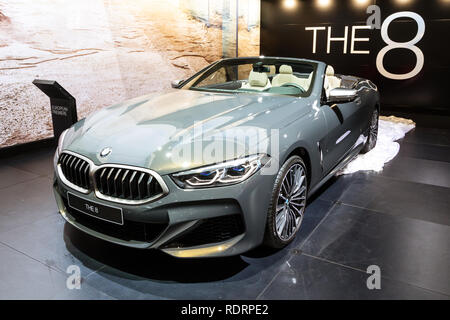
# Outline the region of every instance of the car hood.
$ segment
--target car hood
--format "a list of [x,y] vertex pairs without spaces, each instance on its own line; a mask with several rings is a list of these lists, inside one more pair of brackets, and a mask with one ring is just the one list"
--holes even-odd
[[[212,139],[230,141],[235,144],[235,139],[222,138],[247,135],[250,142],[258,144],[262,141],[268,141],[273,129],[280,129],[296,118],[300,117],[308,111],[309,99],[273,95],[240,93],[236,94],[204,92],[178,89],[163,93],[147,95],[137,98],[100,110],[75,124],[66,135],[63,148],[86,156],[97,164],[108,163],[117,163],[149,168],[160,173],[165,174],[209,164],[211,160],[190,156],[191,161],[179,161],[186,158],[188,152],[210,152]],[[101,157],[100,152],[106,147],[112,148],[112,152],[107,157]],[[238,156],[251,153],[248,148],[240,149]],[[222,155],[221,161],[230,158],[226,155]]]

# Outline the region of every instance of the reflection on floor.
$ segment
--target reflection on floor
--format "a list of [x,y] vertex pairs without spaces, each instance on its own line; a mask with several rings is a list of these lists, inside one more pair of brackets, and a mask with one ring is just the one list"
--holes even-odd
[[[191,260],[177,260],[158,252],[134,250],[113,245],[90,237],[65,224],[57,212],[51,189],[52,173],[52,150],[46,149],[0,160],[0,298],[80,299],[256,299],[353,299],[450,298],[450,129],[425,128],[413,118],[419,125],[401,141],[400,154],[379,173],[357,173],[334,178],[311,199],[302,228],[295,241],[285,249],[277,251],[259,249],[242,256],[225,259]],[[71,265],[80,266],[82,279],[81,289],[68,290],[66,286],[67,268]],[[381,290],[368,290],[366,268],[375,264],[381,268]]]
[[407,119],[392,116],[390,117],[380,117],[378,124],[378,128],[377,141],[375,147],[367,153],[363,154],[360,154],[355,158],[344,168],[337,173],[337,175],[354,173],[360,171],[372,171],[379,172],[383,170],[385,164],[391,161],[398,153],[400,149],[400,146],[397,140],[403,139],[404,135],[415,127],[414,121]]

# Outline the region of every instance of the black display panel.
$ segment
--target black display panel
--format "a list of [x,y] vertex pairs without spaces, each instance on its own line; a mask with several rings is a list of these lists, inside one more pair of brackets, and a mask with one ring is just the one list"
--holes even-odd
[[[402,107],[408,109],[422,109],[450,113],[450,105],[447,92],[450,85],[449,41],[450,31],[450,1],[442,0],[421,1],[413,0],[366,1],[362,0],[313,0],[309,1],[293,0],[268,1],[261,0],[261,54],[268,56],[282,56],[308,58],[323,61],[333,66],[336,73],[360,76],[371,80],[380,88],[382,107]],[[367,8],[372,5],[378,6],[380,14],[380,29],[364,29],[369,17],[373,15],[373,11],[366,13]],[[314,48],[314,33],[316,38]]]
[[32,83],[36,86],[45,94],[50,98],[51,111],[54,135],[55,140],[57,140],[63,131],[69,128],[78,121],[77,116],[76,99],[57,82],[52,80],[45,80],[35,79]]

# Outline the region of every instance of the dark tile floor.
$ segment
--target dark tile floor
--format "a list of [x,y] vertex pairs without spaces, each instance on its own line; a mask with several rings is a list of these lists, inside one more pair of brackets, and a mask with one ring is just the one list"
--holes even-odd
[[[190,260],[177,260],[158,252],[134,250],[113,245],[91,237],[76,230],[64,222],[58,214],[51,190],[52,168],[52,150],[44,149],[0,160],[0,299],[26,298],[56,299],[301,299],[450,299],[450,130],[419,127],[402,139],[400,154],[379,173],[359,173],[334,178],[311,199],[302,228],[293,243],[283,250],[275,251],[257,249],[242,256],[224,259]],[[81,268],[82,282],[80,290],[66,288],[67,269],[71,264]],[[368,275],[366,271],[369,265],[378,265],[381,271],[381,290],[369,290],[366,285]]]

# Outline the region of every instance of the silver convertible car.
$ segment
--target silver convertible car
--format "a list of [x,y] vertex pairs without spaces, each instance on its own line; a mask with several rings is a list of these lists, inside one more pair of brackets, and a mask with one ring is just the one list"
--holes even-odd
[[301,225],[308,197],[359,153],[371,150],[376,144],[380,104],[377,88],[370,80],[335,74],[332,67],[322,62],[302,59],[261,56],[218,60],[186,80],[172,82],[172,89],[140,97],[105,108],[78,122],[60,136],[54,159],[54,192],[60,213],[69,224],[93,236],[114,243],[135,248],[162,250],[172,256],[186,258],[237,255],[263,244],[276,248],[284,247],[293,240]]

